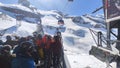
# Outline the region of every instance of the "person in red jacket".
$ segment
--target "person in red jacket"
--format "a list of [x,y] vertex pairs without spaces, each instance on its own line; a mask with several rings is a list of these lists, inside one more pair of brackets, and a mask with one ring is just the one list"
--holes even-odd
[[43,43],[43,39],[41,34],[38,34],[38,35],[35,42],[38,54],[39,54],[40,60],[40,64],[43,65],[44,63],[44,50],[43,52],[44,47]]
[[51,46],[50,47],[51,43],[51,38],[53,38],[49,35],[45,35],[43,38],[44,47],[44,51],[45,55],[44,53],[45,59],[45,68],[50,68],[51,58],[51,48],[50,50]]

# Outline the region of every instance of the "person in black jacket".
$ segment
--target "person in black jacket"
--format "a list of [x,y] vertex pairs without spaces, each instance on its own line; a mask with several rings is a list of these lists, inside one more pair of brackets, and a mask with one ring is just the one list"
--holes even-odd
[[16,41],[12,40],[11,36],[9,35],[7,36],[6,37],[6,41],[2,44],[5,45],[10,45],[13,49],[14,46],[18,44],[18,41]]
[[5,45],[1,48],[0,53],[0,68],[11,68],[11,65],[12,57],[10,53],[11,47],[10,45]]
[[35,68],[35,64],[34,59],[32,55],[34,52],[34,48],[32,43],[28,41],[23,41],[25,42],[21,42],[19,46],[15,48],[14,54],[15,52],[16,56],[13,61],[12,64],[12,68]]
[[51,46],[53,54],[53,67],[56,68],[58,67],[60,63],[60,59],[62,54],[62,47],[61,38],[58,36],[54,36],[53,40],[54,40],[51,44]]

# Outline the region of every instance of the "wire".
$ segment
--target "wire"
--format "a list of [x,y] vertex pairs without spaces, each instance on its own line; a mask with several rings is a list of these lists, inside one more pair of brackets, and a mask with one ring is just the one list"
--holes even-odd
[[93,39],[94,39],[94,40],[97,46],[97,42],[93,34],[94,33],[96,35],[94,31],[93,30],[89,28],[91,34]]
[[63,11],[65,11],[67,7],[70,7],[68,5],[72,2],[67,1],[64,7],[63,6]]
[[[103,34],[101,36],[103,38],[102,42],[107,45],[107,43],[106,42],[108,41],[106,39]],[[104,40],[105,40],[105,41]],[[106,41],[106,42],[105,41]]]
[[67,2],[63,8],[63,11],[65,11],[65,9],[66,9],[69,2]]
[[[89,29],[94,40],[96,44],[98,44],[94,36],[95,35],[96,37],[98,32],[95,31],[89,28]],[[102,39],[101,37],[102,40],[101,41],[106,45],[107,45],[106,41],[107,41],[103,34],[101,35]],[[94,34],[94,35],[93,36],[93,34]]]

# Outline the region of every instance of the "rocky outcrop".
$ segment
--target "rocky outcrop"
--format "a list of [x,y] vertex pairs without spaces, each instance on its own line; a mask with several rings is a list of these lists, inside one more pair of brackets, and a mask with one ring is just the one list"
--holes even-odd
[[84,23],[84,21],[80,16],[78,17],[73,17],[72,20],[73,22],[78,23]]

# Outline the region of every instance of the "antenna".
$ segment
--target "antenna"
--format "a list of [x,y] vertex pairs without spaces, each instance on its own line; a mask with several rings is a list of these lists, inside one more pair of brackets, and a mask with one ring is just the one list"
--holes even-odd
[[98,8],[92,12],[92,14],[95,13],[103,8],[103,6],[102,6]]

